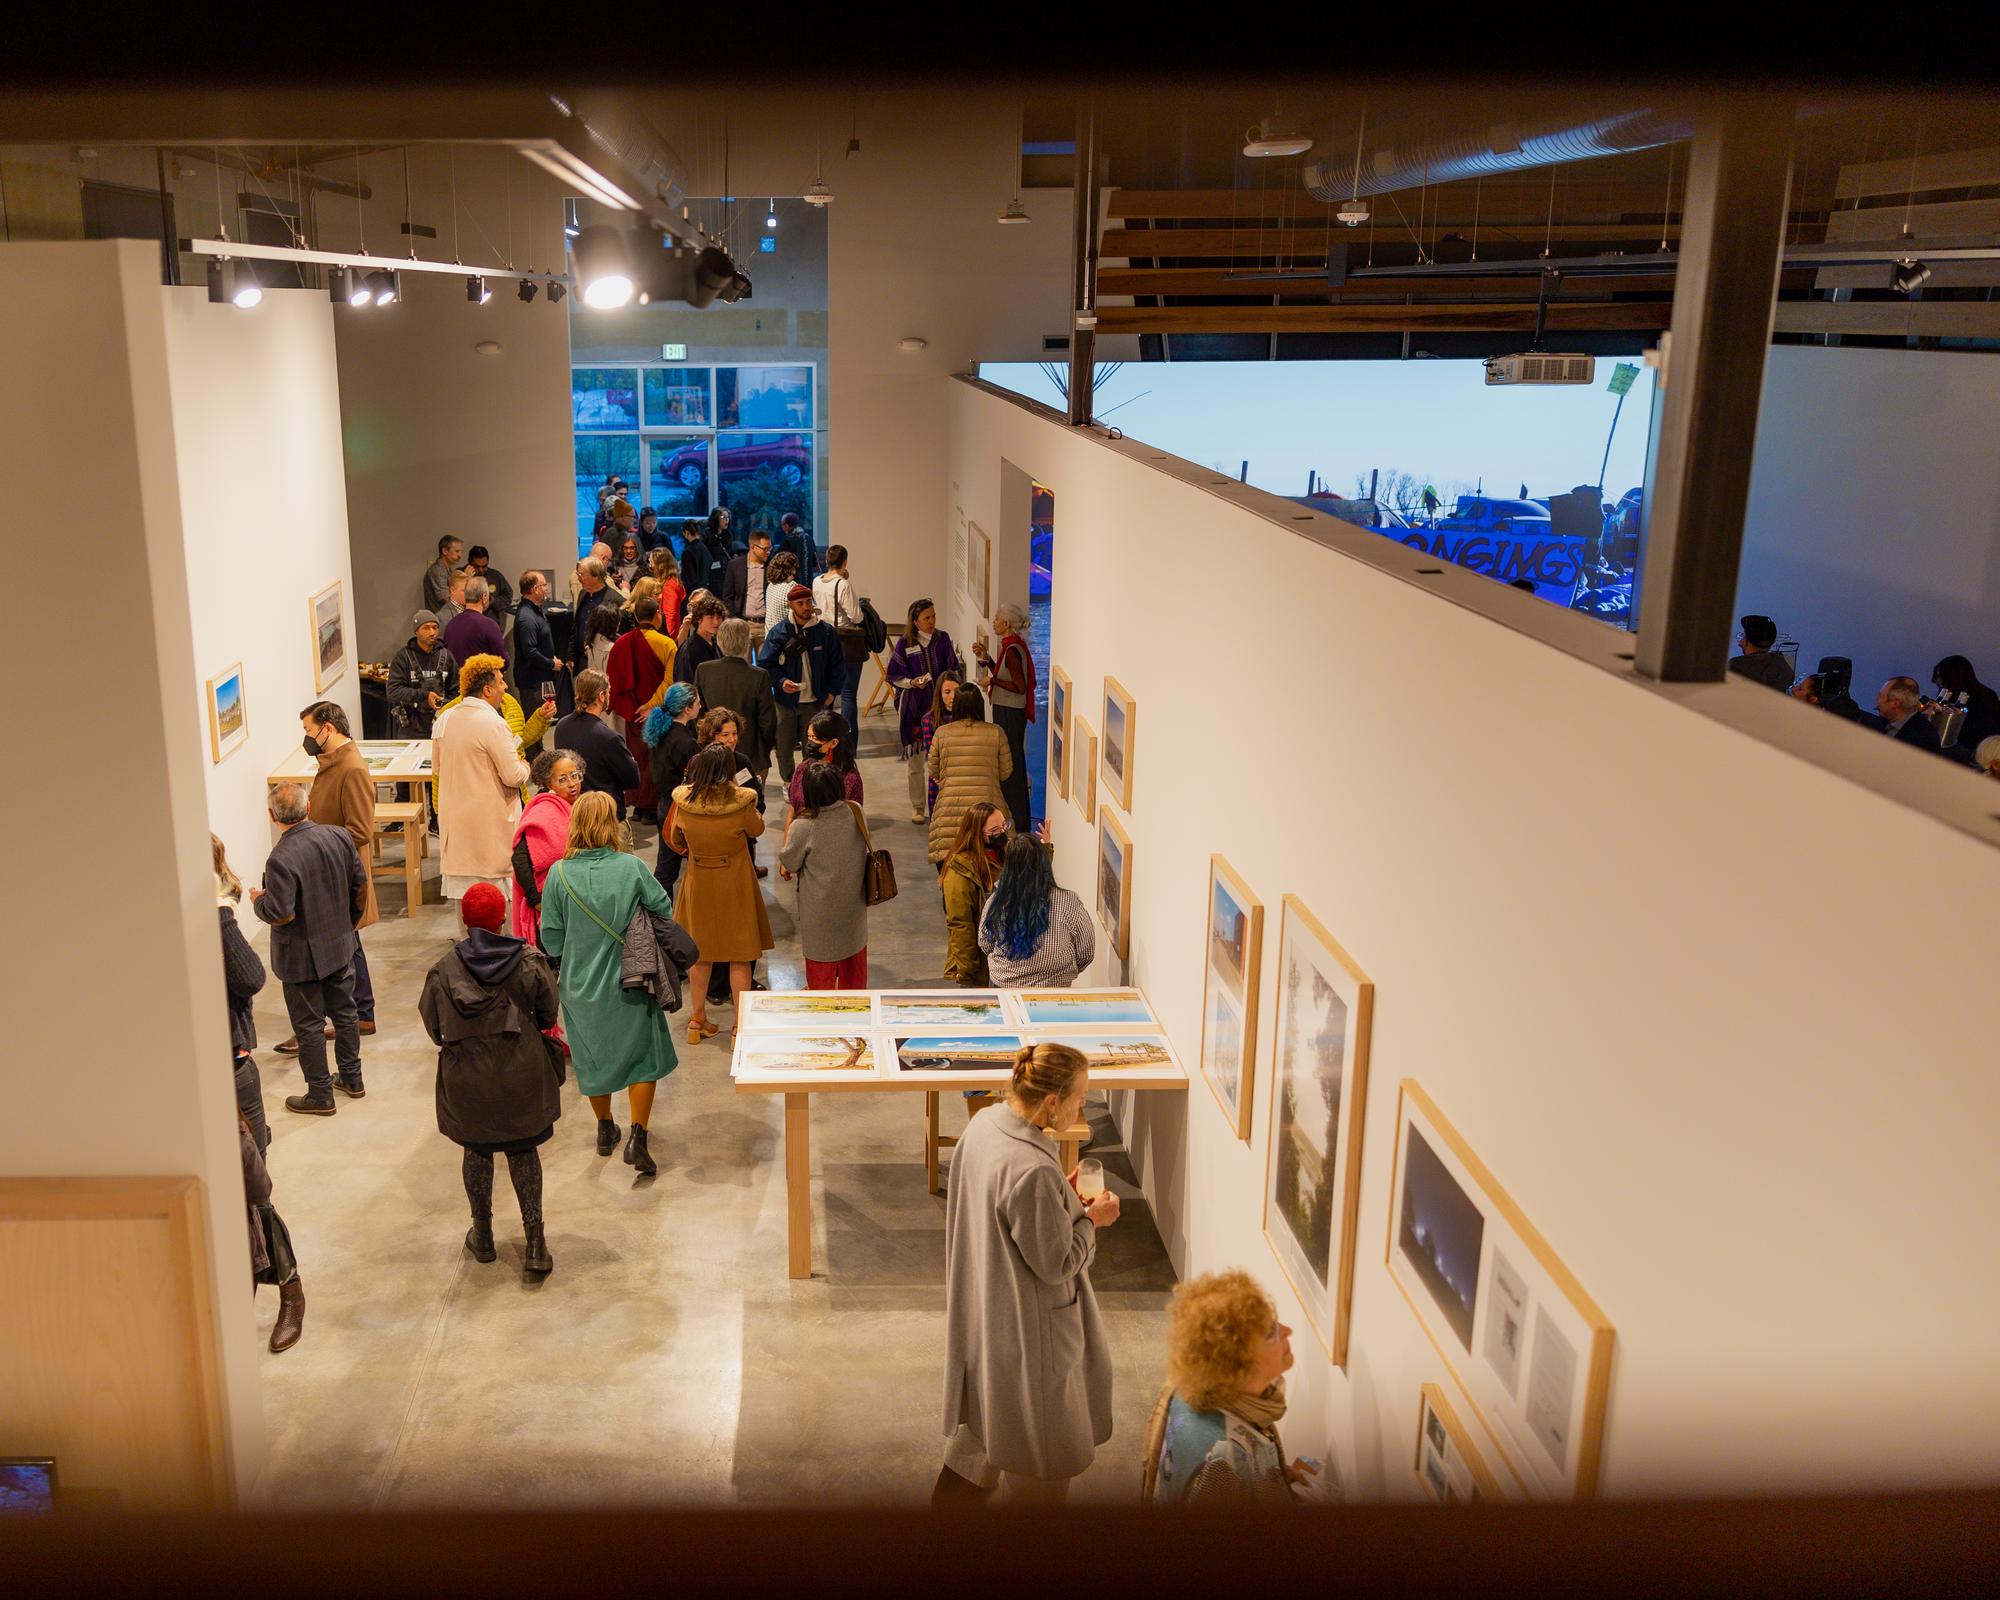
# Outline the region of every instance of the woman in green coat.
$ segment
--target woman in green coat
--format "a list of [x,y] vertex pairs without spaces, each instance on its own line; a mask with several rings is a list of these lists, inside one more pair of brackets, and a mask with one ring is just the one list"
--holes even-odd
[[606,793],[584,793],[572,808],[567,853],[549,869],[544,885],[540,929],[542,946],[560,965],[560,1006],[580,1092],[587,1096],[598,1119],[597,1153],[606,1157],[616,1148],[620,1130],[611,1115],[613,1092],[623,1087],[629,1091],[632,1124],[623,1159],[645,1177],[658,1172],[646,1141],[656,1082],[678,1065],[664,1013],[645,991],[621,988],[624,931],[637,906],[668,916],[672,907],[653,875],[634,857],[616,849],[619,827],[614,800]]

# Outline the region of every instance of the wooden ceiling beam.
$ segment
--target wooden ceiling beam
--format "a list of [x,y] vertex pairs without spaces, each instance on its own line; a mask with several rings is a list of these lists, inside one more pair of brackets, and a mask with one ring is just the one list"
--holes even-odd
[[[1105,228],[1099,250],[1104,258],[1155,259],[1164,257],[1230,259],[1282,255],[1300,260],[1324,260],[1327,234],[1323,228],[1222,227],[1161,229]],[[1488,221],[1480,225],[1481,238],[1490,242],[1539,246],[1545,236],[1561,242],[1659,242],[1662,232],[1659,224],[1577,224],[1498,226]],[[1413,229],[1386,226],[1377,218],[1377,239],[1391,245],[1411,243],[1413,235],[1429,244],[1446,234],[1471,234],[1471,228],[1445,224]],[[1335,229],[1334,237],[1365,253],[1367,234],[1363,230]],[[1678,223],[1664,230],[1669,241],[1679,236]]]
[[[1233,275],[1251,267],[1175,268],[1101,267],[1097,282],[1101,296],[1185,296],[1209,298],[1311,297],[1346,302],[1415,293],[1441,300],[1479,299],[1493,293],[1534,295],[1540,279],[1530,263],[1524,263],[1521,276],[1464,278],[1373,276],[1330,290],[1323,277],[1288,279],[1248,278]],[[1597,296],[1614,293],[1671,294],[1672,274],[1632,274],[1627,276],[1568,279],[1559,294]],[[1805,290],[1813,285],[1812,269],[1794,269],[1783,276],[1781,287]],[[1870,286],[1886,285],[1889,268],[1886,264],[1872,274]],[[1829,273],[1818,273],[1823,288]]]
[[1928,239],[1965,239],[1981,235],[2000,234],[2000,198],[1911,205],[1884,205],[1859,209],[1836,210],[1828,217],[1826,238],[1829,242],[1896,241],[1907,222],[1916,243]]
[[1902,158],[1843,166],[1836,181],[1834,196],[1839,201],[1934,190],[2000,184],[2000,147],[1924,155],[1913,161]]
[[[1534,304],[1349,304],[1326,306],[1244,306],[1098,307],[1098,335],[1149,333],[1290,333],[1494,331],[1532,331],[1537,314]],[[1671,300],[1549,305],[1546,326],[1551,331],[1647,331],[1667,328],[1671,321]]]
[[[1257,190],[1116,190],[1109,193],[1106,212],[1113,219],[1201,220],[1302,218],[1324,222],[1332,219],[1337,207],[1311,198],[1302,187],[1280,184]],[[1475,213],[1486,219],[1541,222],[1547,215],[1550,186],[1545,178],[1538,182],[1493,179],[1434,187],[1422,198],[1426,214],[1440,208],[1446,219],[1470,222]],[[1596,218],[1609,220],[1632,213],[1659,215],[1669,202],[1665,186],[1660,180],[1592,180],[1585,176],[1560,187],[1558,208],[1565,220]],[[1396,210],[1388,194],[1369,197],[1370,208],[1393,218]],[[1414,216],[1420,190],[1395,195]]]
[[2000,339],[2000,302],[1980,301],[1943,302],[1910,301],[1862,302],[1798,301],[1778,302],[1773,331],[1784,333],[1827,333],[1885,336]]

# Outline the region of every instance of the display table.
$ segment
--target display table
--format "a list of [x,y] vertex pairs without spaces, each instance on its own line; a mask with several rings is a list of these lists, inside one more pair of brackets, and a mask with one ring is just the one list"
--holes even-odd
[[753,991],[743,994],[731,1070],[737,1093],[783,1094],[789,1278],[811,1276],[810,1095],[815,1092],[935,1093],[946,1090],[1005,1091],[1016,1052],[1025,1044],[1064,1043],[1081,1050],[1090,1058],[1090,1082],[1096,1088],[1185,1092],[1188,1075],[1141,991],[1129,988],[1056,990]]
[[[411,916],[422,898],[422,863],[426,850],[430,785],[433,774],[433,741],[424,739],[410,740],[356,740],[363,761],[377,783],[409,784],[414,809],[400,819],[404,850],[405,916]],[[295,747],[267,777],[267,788],[291,781],[309,787],[319,771],[317,758]]]

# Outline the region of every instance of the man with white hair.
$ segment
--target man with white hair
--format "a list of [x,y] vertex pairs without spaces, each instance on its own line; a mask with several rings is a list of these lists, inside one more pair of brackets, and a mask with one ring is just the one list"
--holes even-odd
[[608,550],[600,542],[593,551],[606,551],[604,555],[593,554],[578,564],[573,579],[573,615],[569,665],[573,673],[589,668],[587,626],[591,613],[601,604],[608,601],[615,606],[622,604],[622,594],[608,582],[609,563]]
[[443,642],[456,661],[465,662],[475,655],[496,655],[507,661],[511,660],[510,651],[497,622],[488,614],[492,599],[492,589],[488,579],[475,575],[466,578],[464,610],[448,622],[443,631]]
[[354,967],[357,927],[369,905],[369,878],[346,828],[309,821],[307,795],[299,784],[278,783],[269,794],[269,814],[281,832],[267,859],[262,886],[251,889],[254,914],[272,928],[270,968],[281,981],[307,1093],[286,1098],[286,1109],[305,1115],[332,1115],[337,1110],[326,1062],[325,1024],[332,1022],[339,1090],[351,1098],[363,1096]]
[[1878,693],[1877,710],[1883,720],[1884,729],[1895,741],[1908,743],[1941,754],[1937,731],[1923,712],[1920,686],[1912,676],[1896,676],[1886,681]]
[[1013,765],[1012,774],[1002,782],[1002,794],[1019,833],[1033,832],[1025,746],[1027,725],[1035,719],[1036,671],[1032,653],[1021,631],[1028,624],[1025,610],[1010,601],[997,610],[993,623],[1000,640],[998,657],[990,656],[983,640],[975,642],[974,652],[980,664],[980,685],[987,695],[994,723],[1006,734]]

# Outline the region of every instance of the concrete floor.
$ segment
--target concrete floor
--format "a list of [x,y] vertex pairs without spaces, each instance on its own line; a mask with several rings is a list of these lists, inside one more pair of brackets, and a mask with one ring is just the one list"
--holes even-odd
[[[502,1160],[495,1175],[496,1263],[478,1265],[461,1248],[467,1220],[457,1149],[435,1130],[434,1055],[414,1009],[425,971],[459,933],[454,908],[439,900],[433,858],[425,905],[403,918],[400,881],[380,885],[385,920],[365,935],[378,1001],[378,1034],[363,1041],[367,1096],[328,1118],[299,1118],[281,1105],[301,1085],[296,1065],[269,1048],[289,1032],[275,982],[256,1007],[276,1200],[296,1243],[308,1303],[303,1340],[284,1355],[263,1354],[270,1453],[262,1491],[273,1506],[354,1509],[639,1503],[922,1502],[937,1472],[943,1353],[943,1200],[925,1193],[919,1096],[838,1094],[814,1097],[815,1276],[786,1279],[780,1097],[733,1093],[724,1038],[689,1050],[675,1018],[680,1066],[662,1085],[651,1129],[660,1177],[640,1182],[619,1159],[595,1156],[593,1117],[569,1084],[554,1139],[543,1148],[546,1223],[556,1270],[539,1284],[523,1279],[519,1222]],[[1126,1206],[1103,1240],[1094,1277],[1113,1343],[1117,1430],[1077,1488],[1077,1497],[1129,1502],[1136,1494],[1144,1422],[1161,1375],[1162,1316],[1173,1271],[1101,1106],[1096,1146]],[[895,852],[901,895],[871,915],[870,980],[878,986],[941,986],[942,916],[887,719],[876,716],[863,737],[868,823],[878,845]],[[760,974],[773,989],[803,986],[788,883],[766,879],[777,946]],[[276,1291],[259,1290],[256,1310],[265,1337],[276,1314]],[[773,839],[782,810],[773,776]]]

